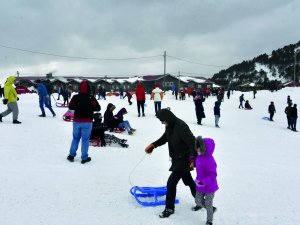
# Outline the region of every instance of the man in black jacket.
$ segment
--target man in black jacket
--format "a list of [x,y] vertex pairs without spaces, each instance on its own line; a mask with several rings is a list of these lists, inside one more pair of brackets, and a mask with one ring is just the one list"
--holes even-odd
[[172,164],[170,169],[171,173],[168,180],[167,184],[166,205],[165,210],[158,216],[161,218],[169,217],[170,215],[174,213],[175,206],[176,192],[176,187],[180,179],[182,179],[185,185],[190,187],[191,192],[194,198],[195,196],[196,190],[194,181],[189,170],[193,169],[193,163],[190,163],[190,159],[196,156],[195,146],[195,138],[188,126],[185,122],[178,118],[168,109],[163,109],[157,112],[157,117],[166,127],[164,134],[156,141],[146,147],[145,151],[149,154],[152,153],[153,149],[162,145],[168,142],[169,151],[169,155],[172,160]]

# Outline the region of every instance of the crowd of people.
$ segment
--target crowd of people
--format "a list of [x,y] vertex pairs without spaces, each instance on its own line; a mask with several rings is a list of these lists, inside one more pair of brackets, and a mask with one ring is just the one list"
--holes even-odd
[[[151,93],[150,98],[154,103],[154,113],[165,127],[165,131],[160,138],[148,145],[145,149],[146,154],[151,154],[154,149],[168,143],[169,155],[172,160],[172,164],[170,169],[171,173],[168,179],[167,184],[166,205],[164,210],[158,217],[165,218],[171,216],[175,211],[176,186],[181,179],[189,188],[196,204],[191,210],[196,211],[205,208],[207,213],[207,225],[213,224],[213,216],[217,209],[213,205],[213,201],[215,193],[218,189],[216,165],[213,155],[215,145],[213,140],[209,138],[195,137],[186,123],[180,119],[168,108],[161,108],[164,97],[164,92],[157,83]],[[100,139],[102,148],[108,143],[115,143],[123,147],[128,147],[127,140],[116,137],[111,133],[117,131],[126,132],[130,135],[134,134],[136,130],[132,126],[130,122],[124,118],[128,112],[124,106],[115,114],[113,113],[117,106],[109,102],[104,113],[104,120],[102,121],[101,107],[91,90],[87,81],[83,80],[80,84],[79,93],[74,95],[69,102],[70,95],[68,90],[63,87],[59,87],[58,92],[58,101],[62,95],[65,103],[74,114],[73,125],[72,139],[67,160],[73,163],[81,140],[81,163],[84,164],[90,162],[91,158],[88,153],[89,147],[89,143],[91,139]],[[0,114],[0,122],[2,122],[2,118],[11,113],[13,114],[13,123],[18,124],[22,123],[18,119],[19,111],[17,102],[19,99],[16,91],[14,87],[15,77],[9,76],[4,86],[4,96],[3,103],[7,105],[7,109]],[[34,86],[39,97],[39,106],[41,110],[39,117],[46,117],[46,113],[44,107],[48,108],[54,118],[56,115],[51,104],[51,97],[53,90],[49,81],[36,80]],[[187,95],[192,97],[195,107],[197,124],[202,125],[203,120],[206,116],[204,110],[204,103],[211,93],[201,90],[193,90]],[[287,117],[288,129],[296,132],[297,114],[297,104],[294,105],[289,95],[287,98],[287,106],[284,111]],[[146,95],[142,83],[138,83],[134,93],[136,97],[138,117],[145,117],[145,113]],[[215,120],[215,127],[219,128],[221,105],[224,100],[224,89],[221,89],[215,94],[216,98],[213,109]],[[239,98],[239,108],[251,110],[253,109],[248,100],[244,100],[244,93]],[[269,120],[274,121],[274,117],[276,110],[274,101],[271,101],[268,107]],[[132,105],[132,94],[127,89],[124,96],[123,89],[120,93],[121,99],[128,98],[129,105]],[[185,100],[185,94],[183,90],[179,90],[180,100]],[[191,173],[195,166],[197,175],[194,182]],[[98,100],[105,97],[103,88],[99,93]],[[176,87],[172,92],[177,100],[178,91]],[[230,99],[231,90],[227,90],[227,98]],[[254,100],[257,92],[253,92]],[[112,132],[106,135],[106,131]]]

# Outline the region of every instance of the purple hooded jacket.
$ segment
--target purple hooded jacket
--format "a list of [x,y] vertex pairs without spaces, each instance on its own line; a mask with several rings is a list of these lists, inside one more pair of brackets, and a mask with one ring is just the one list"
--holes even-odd
[[217,178],[217,165],[212,155],[214,151],[215,147],[215,143],[214,143],[213,139],[207,138],[203,138],[203,141],[206,147],[206,154],[202,155],[198,155],[196,159],[196,168],[197,176],[195,181],[196,185],[196,190],[199,192],[209,194],[207,193],[212,193],[218,190],[218,186],[216,176]]

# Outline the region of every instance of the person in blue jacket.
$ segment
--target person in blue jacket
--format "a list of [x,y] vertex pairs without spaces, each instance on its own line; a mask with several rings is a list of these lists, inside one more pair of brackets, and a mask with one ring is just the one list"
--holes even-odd
[[46,117],[44,106],[49,109],[53,116],[54,118],[56,115],[51,106],[50,101],[50,96],[45,85],[39,80],[36,80],[36,82],[35,86],[37,90],[39,97],[39,104],[42,114],[38,116],[41,117]]

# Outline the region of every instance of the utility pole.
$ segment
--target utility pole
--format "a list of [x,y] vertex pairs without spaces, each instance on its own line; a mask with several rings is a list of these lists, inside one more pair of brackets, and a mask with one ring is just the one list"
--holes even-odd
[[164,51],[164,91],[166,91],[166,85],[165,81],[166,71],[166,51]]

